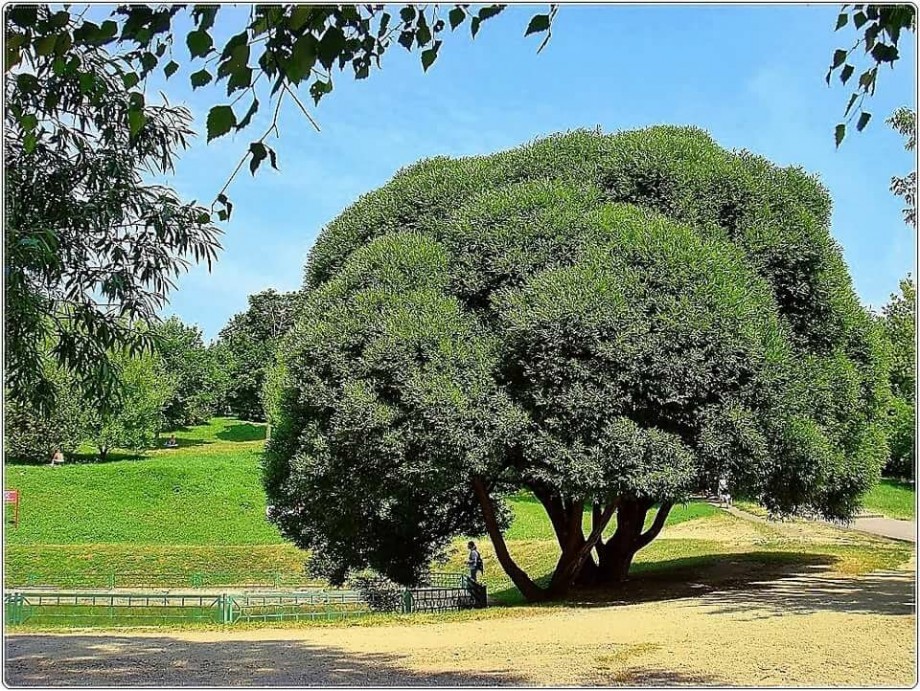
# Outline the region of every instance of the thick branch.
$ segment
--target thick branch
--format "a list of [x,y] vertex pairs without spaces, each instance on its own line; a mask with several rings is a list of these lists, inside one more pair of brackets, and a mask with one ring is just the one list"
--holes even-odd
[[549,517],[558,541],[561,550],[565,550],[567,539],[567,527],[562,502],[544,487],[535,485],[528,485],[533,493],[541,503],[546,511]]
[[487,529],[495,550],[497,559],[511,580],[528,601],[545,600],[547,593],[536,585],[523,570],[518,567],[508,552],[506,544],[499,528],[490,496],[481,477],[475,475],[472,479],[473,489],[482,509]]
[[653,523],[647,531],[641,534],[637,541],[637,549],[640,549],[648,544],[659,535],[664,525],[670,511],[673,506],[673,502],[663,502],[659,508]]

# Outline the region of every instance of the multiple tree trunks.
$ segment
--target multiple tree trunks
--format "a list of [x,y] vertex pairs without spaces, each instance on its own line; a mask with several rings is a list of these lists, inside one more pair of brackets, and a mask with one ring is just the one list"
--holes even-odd
[[[626,580],[632,561],[636,553],[651,542],[660,532],[673,505],[671,502],[661,502],[650,528],[644,529],[647,513],[656,505],[653,500],[622,496],[617,497],[605,504],[593,503],[590,533],[585,537],[582,520],[585,504],[584,500],[565,500],[546,488],[534,485],[529,488],[545,508],[552,524],[561,552],[548,586],[542,589],[516,564],[509,553],[496,519],[494,506],[483,478],[473,477],[473,488],[482,508],[488,532],[495,548],[497,560],[527,600],[536,601],[560,597],[566,594],[572,586],[593,586],[617,584]],[[616,512],[616,528],[612,536],[604,542],[603,533],[613,517]]]

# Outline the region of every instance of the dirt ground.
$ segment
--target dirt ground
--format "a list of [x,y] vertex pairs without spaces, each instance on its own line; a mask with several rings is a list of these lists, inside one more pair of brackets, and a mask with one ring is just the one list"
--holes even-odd
[[836,574],[820,567],[746,584],[741,588],[707,589],[700,595],[653,599],[639,604],[552,608],[518,616],[449,623],[338,628],[271,629],[134,634],[112,633],[11,635],[6,640],[5,683],[14,686],[91,685],[95,686],[332,685],[669,685],[910,686],[916,683],[915,603],[914,588],[916,557],[897,570],[858,576]]

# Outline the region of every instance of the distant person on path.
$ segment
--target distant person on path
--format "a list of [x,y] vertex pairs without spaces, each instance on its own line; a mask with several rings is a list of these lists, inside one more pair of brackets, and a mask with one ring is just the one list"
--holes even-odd
[[728,482],[726,476],[720,476],[718,484],[718,500],[720,505],[723,504],[730,507],[732,499],[728,489]]
[[51,459],[50,465],[53,467],[60,464],[64,464],[64,457],[62,452],[60,449],[56,449]]
[[468,544],[469,554],[467,562],[471,580],[477,583],[477,574],[481,572],[484,573],[484,567],[483,562],[474,542],[470,541]]
[[172,434],[169,438],[165,444],[166,448],[178,448],[178,443],[174,434]]

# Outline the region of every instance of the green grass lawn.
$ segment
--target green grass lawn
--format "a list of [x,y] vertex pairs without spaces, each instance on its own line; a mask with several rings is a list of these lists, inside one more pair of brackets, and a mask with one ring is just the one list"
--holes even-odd
[[[117,585],[189,586],[191,575],[204,574],[204,585],[268,583],[280,575],[282,584],[302,585],[308,582],[303,569],[307,554],[283,540],[265,516],[266,498],[261,484],[260,461],[266,431],[263,425],[219,417],[208,424],[176,431],[179,449],[156,449],[140,456],[114,453],[105,463],[97,462],[89,448],[62,467],[5,464],[5,488],[20,490],[22,498],[20,527],[6,531],[5,562],[7,585],[37,584],[105,588],[113,571],[118,575]],[[662,536],[637,555],[633,574],[680,573],[682,569],[713,568],[721,559],[745,553],[759,564],[775,564],[794,558],[824,558],[851,565],[856,571],[896,562],[903,556],[897,549],[872,546],[846,548],[829,544],[804,550],[767,537],[757,542],[755,555],[751,544],[738,545],[704,534],[672,540],[667,530],[694,519],[714,519],[713,532],[725,527],[726,514],[707,503],[693,503],[673,508]],[[509,498],[514,518],[506,537],[513,556],[526,571],[539,580],[551,574],[559,551],[543,507],[531,495],[519,494]],[[520,596],[497,564],[488,539],[479,540],[486,563],[485,581],[490,592],[506,603],[520,602]],[[463,571],[466,555],[463,538],[458,538],[448,551],[446,563],[434,566],[439,570]],[[879,495],[899,497],[889,504],[906,509],[908,493],[912,512],[913,490],[883,484]]]
[[892,479],[883,478],[864,498],[864,508],[869,511],[877,512],[894,519],[915,520],[916,494],[915,485]]
[[59,467],[5,464],[5,488],[21,490],[20,527],[6,532],[7,546],[83,544],[178,545],[252,545],[281,544],[282,538],[265,517],[266,502],[260,474],[260,456],[264,443],[264,426],[220,417],[203,426],[176,431],[179,449],[157,449],[141,457],[114,454],[106,463],[90,462],[90,455]]

